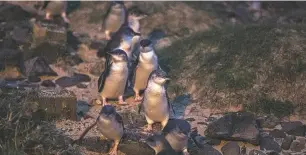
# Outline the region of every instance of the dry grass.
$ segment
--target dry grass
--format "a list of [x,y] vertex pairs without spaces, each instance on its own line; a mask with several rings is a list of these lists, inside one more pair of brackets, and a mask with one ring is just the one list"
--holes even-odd
[[9,90],[5,90],[1,96],[0,103],[0,113],[1,117],[0,122],[0,154],[15,155],[32,154],[30,155],[43,154],[59,154],[63,155],[72,154],[78,154],[78,150],[70,145],[70,139],[65,136],[59,131],[56,129],[52,122],[44,122],[44,113],[40,110],[38,110],[38,105],[35,103],[29,101],[29,96],[31,96],[31,93],[24,91]]
[[214,29],[207,32],[203,32],[189,38],[174,43],[171,47],[158,51],[160,58],[160,62],[163,68],[168,71],[173,80],[170,84],[169,90],[172,94],[177,95],[187,91],[204,106],[215,108],[223,108],[225,109],[231,105],[243,104],[247,110],[263,113],[271,113],[280,116],[290,115],[294,109],[295,114],[306,115],[301,113],[305,105],[304,95],[306,91],[304,85],[306,78],[305,74],[306,56],[304,52],[306,48],[304,43],[306,38],[304,25],[288,26],[258,25],[250,25],[248,26],[227,26],[221,29]]

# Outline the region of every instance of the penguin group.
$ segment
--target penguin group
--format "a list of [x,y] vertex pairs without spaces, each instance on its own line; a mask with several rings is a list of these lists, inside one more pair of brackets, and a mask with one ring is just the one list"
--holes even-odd
[[[98,80],[98,88],[99,96],[102,101],[102,108],[94,124],[87,128],[74,143],[80,141],[90,129],[96,126],[103,136],[110,140],[114,141],[109,153],[111,155],[117,155],[118,146],[125,132],[123,120],[119,113],[117,113],[115,107],[108,103],[108,99],[117,99],[119,105],[127,105],[124,96],[129,89],[134,91],[135,97],[135,101],[139,103],[139,113],[143,112],[147,123],[146,131],[152,131],[152,123],[161,123],[162,129],[161,134],[155,134],[144,141],[155,151],[156,155],[168,154],[171,155],[181,154],[188,155],[187,147],[191,126],[187,121],[173,118],[171,118],[171,111],[175,115],[172,105],[170,104],[167,92],[167,82],[171,80],[167,76],[166,72],[162,70],[158,63],[158,57],[155,52],[152,40],[148,37],[142,36],[140,32],[140,20],[148,16],[133,6],[128,11],[123,2],[119,1],[113,1],[109,3],[106,15],[103,18],[102,29],[104,32],[107,43],[103,49],[99,49],[97,53],[97,57],[105,57],[105,68]],[[70,22],[66,15],[65,10],[67,6],[67,2],[59,1],[53,1],[42,6],[47,9],[45,18],[49,20],[51,15],[60,14],[65,22]]]

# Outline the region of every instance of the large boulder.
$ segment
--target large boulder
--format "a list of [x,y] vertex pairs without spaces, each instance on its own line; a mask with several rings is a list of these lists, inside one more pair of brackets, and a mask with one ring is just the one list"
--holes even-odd
[[252,144],[257,145],[259,144],[259,132],[256,121],[255,117],[253,114],[245,112],[238,112],[234,113],[230,113],[225,115],[219,119],[209,124],[204,134],[208,137],[227,140],[231,140],[246,141]]
[[38,107],[38,109],[43,109],[46,113],[48,119],[60,119],[64,118],[76,121],[77,119],[76,108],[77,110],[77,100],[75,95],[73,92],[63,89],[58,89],[54,88],[54,89],[50,88],[46,88],[42,89],[42,88],[37,92],[33,92],[33,95],[31,95],[31,99],[32,101],[37,103]]
[[279,153],[281,152],[281,147],[274,139],[274,138],[268,135],[262,135],[260,139],[260,149],[263,150],[273,151]]
[[29,60],[25,61],[25,65],[26,73],[27,76],[57,76],[57,73],[52,70],[44,58],[40,57],[36,57]]
[[305,128],[306,129],[304,124],[303,123],[298,121],[293,121],[295,122],[283,122],[281,123],[282,129],[285,132],[290,135],[299,136],[305,136],[305,130],[306,132]]
[[221,149],[221,150],[223,154],[224,155],[240,155],[240,148],[237,142],[229,142],[225,144]]

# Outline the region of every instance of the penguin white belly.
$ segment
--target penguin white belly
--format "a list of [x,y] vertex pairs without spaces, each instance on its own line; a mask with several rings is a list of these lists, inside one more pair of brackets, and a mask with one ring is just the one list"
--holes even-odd
[[169,111],[167,102],[167,98],[165,95],[159,96],[161,95],[154,95],[146,94],[146,96],[144,100],[144,107],[145,115],[153,121],[156,122],[161,122],[168,118],[169,118]]
[[142,65],[138,65],[138,67],[136,69],[135,79],[135,83],[134,87],[139,90],[142,90],[146,88],[149,76],[151,72],[157,68],[155,65],[151,64],[144,64]]
[[167,134],[165,138],[166,138],[168,142],[171,146],[176,152],[180,152],[187,147],[188,139],[188,137],[187,136],[183,138],[180,138],[173,134],[169,133],[170,134]]
[[120,71],[115,71],[115,72],[111,70],[109,75],[108,76],[105,81],[104,87],[102,91],[102,95],[106,97],[107,98],[117,98],[122,95],[124,94],[126,84],[128,76],[128,68],[126,67],[124,67],[124,69]]
[[116,140],[120,140],[123,134],[123,129],[122,125],[117,122],[114,120],[103,120],[101,117],[97,125],[97,126],[99,130],[102,134],[104,136],[109,139]]
[[107,20],[105,26],[106,24],[106,28],[105,29],[111,32],[116,32],[120,28],[122,24],[120,14],[115,13],[117,14],[112,13],[114,14],[110,14]]
[[65,9],[65,5],[64,3],[66,2],[58,1],[52,1],[51,3],[50,1],[46,9],[46,12],[49,12],[53,15],[60,15],[63,11],[67,11]]

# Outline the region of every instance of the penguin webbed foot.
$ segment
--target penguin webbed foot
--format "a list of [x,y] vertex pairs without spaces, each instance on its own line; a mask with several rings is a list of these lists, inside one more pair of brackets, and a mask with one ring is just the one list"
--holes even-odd
[[141,101],[143,97],[140,96],[139,93],[134,93],[136,94],[134,100],[137,102]]
[[116,140],[113,144],[113,145],[108,153],[110,155],[117,155],[117,151],[119,143],[120,142],[116,142]]
[[127,105],[127,102],[123,100],[123,96],[121,96],[117,99],[119,100],[119,105]]
[[66,23],[70,23],[70,21],[67,17],[66,13],[64,11],[61,15],[63,19]]
[[188,151],[186,150],[188,149],[184,149],[183,151],[183,155],[190,155]]

